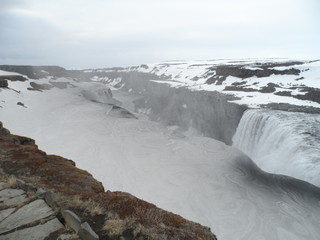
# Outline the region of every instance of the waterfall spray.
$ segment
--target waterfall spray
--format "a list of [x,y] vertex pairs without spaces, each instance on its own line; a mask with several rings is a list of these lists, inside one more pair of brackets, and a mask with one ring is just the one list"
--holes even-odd
[[320,114],[293,113],[289,112],[265,110],[247,110],[244,114],[239,124],[233,139],[233,146],[241,150],[254,160],[258,166],[264,170],[272,173],[283,174],[307,181],[320,187],[320,147],[319,143],[320,135]]

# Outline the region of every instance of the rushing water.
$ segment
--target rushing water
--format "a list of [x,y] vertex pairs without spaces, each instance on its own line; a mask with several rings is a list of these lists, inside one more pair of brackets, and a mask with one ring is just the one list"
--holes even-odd
[[283,174],[297,178],[311,183],[320,186],[320,114],[314,114],[298,113],[270,110],[247,110],[244,114],[240,122],[236,132],[233,138],[233,146],[238,148],[252,158],[256,163],[262,169],[271,173]]

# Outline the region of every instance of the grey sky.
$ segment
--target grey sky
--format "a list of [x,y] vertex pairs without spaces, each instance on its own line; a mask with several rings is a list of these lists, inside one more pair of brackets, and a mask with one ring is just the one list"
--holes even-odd
[[160,0],[35,0],[0,0],[0,64],[60,65],[69,68],[78,67],[83,68],[90,67],[123,66],[177,59],[199,60],[224,58],[281,57],[300,59],[320,59],[320,0]]

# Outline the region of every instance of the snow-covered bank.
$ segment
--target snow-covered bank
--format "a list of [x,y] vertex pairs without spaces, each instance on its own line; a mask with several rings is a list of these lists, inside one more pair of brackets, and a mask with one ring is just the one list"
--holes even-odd
[[[130,81],[140,73],[149,74],[149,80],[153,80],[159,83],[167,84],[174,88],[184,87],[194,91],[220,92],[231,97],[229,101],[239,104],[246,105],[251,108],[257,108],[271,104],[288,104],[308,108],[320,108],[319,90],[320,88],[320,61],[297,61],[286,59],[249,59],[245,60],[223,60],[201,61],[170,61],[114,70],[110,69],[86,70],[98,79],[108,82],[112,82],[116,79],[128,80]],[[130,77],[125,76],[130,73]]]
[[[21,91],[20,93],[6,89],[0,92],[1,99],[0,118],[13,133],[31,136],[36,139],[40,147],[49,153],[53,153],[74,159],[79,167],[86,169],[103,182],[106,189],[127,191],[139,197],[154,203],[163,208],[178,213],[187,218],[211,227],[213,232],[217,234],[218,239],[300,239],[319,239],[320,210],[318,203],[320,196],[319,189],[301,181],[265,173],[258,169],[253,162],[239,151],[216,140],[204,137],[186,137],[157,123],[139,119],[117,118],[109,115],[112,107],[108,104],[93,102],[79,87],[70,87],[63,89],[53,88],[43,92],[27,90],[28,82],[10,82],[11,87]],[[69,81],[75,86],[80,84],[67,79],[57,79],[56,81]],[[49,83],[49,80],[41,80],[36,83]],[[16,104],[22,101],[26,107]],[[86,87],[87,90],[94,90],[94,87]],[[103,94],[109,91],[97,91]]]

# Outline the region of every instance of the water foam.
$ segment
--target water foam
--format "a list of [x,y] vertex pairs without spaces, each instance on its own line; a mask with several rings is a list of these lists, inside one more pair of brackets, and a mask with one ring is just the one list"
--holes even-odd
[[288,175],[311,183],[320,186],[320,147],[319,143],[320,137],[320,115],[316,114],[296,113],[280,111],[263,110],[247,110],[244,114],[239,124],[236,132],[233,138],[233,146],[241,150],[253,159],[259,167],[268,172]]

